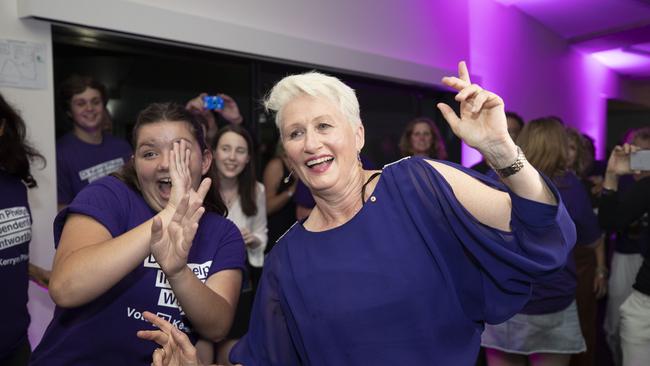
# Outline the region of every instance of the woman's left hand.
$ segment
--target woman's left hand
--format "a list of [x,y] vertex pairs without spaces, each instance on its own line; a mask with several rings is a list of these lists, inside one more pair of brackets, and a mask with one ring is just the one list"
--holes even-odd
[[170,222],[164,228],[162,218],[158,215],[154,217],[151,229],[151,241],[150,239],[151,252],[164,273],[171,279],[175,278],[186,267],[188,254],[198,227],[198,223],[205,210],[201,205],[203,200],[196,200],[190,204],[190,195],[186,194],[184,198],[178,204]]
[[513,151],[513,143],[508,132],[503,100],[497,95],[482,88],[476,84],[472,84],[465,61],[461,61],[458,66],[458,76],[444,77],[441,81],[446,85],[459,91],[455,98],[460,104],[460,117],[446,104],[440,102],[437,106],[449,124],[453,132],[468,145],[477,149],[484,154],[500,154],[502,150]]

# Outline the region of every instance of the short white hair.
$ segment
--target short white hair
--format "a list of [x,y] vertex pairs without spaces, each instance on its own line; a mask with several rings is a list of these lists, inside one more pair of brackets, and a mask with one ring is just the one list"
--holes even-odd
[[264,105],[267,111],[273,111],[276,113],[275,120],[277,128],[281,129],[282,110],[284,106],[295,98],[304,95],[309,95],[315,97],[323,97],[334,103],[339,109],[347,120],[355,127],[361,125],[360,112],[359,104],[354,90],[335,77],[314,71],[305,73],[287,76],[278,82],[271,90],[264,100]]

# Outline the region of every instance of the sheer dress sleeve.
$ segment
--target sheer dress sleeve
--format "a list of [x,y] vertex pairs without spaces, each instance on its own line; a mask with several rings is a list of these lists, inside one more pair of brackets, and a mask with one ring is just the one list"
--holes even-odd
[[518,196],[501,183],[453,163],[442,162],[458,169],[490,186],[508,193],[512,201],[511,232],[505,232],[482,224],[460,204],[446,180],[424,159],[412,158],[410,162],[398,164],[392,169],[385,169],[383,174],[391,174],[391,190],[405,202],[406,210],[418,229],[429,249],[445,270],[447,281],[451,282],[465,314],[474,321],[480,322],[497,323],[504,321],[519,311],[527,303],[531,290],[531,285],[534,281],[563,267],[576,239],[575,227],[556,189],[550,179],[543,177],[558,201],[557,206],[535,202]]
[[264,365],[273,366],[286,366],[302,364],[298,349],[294,344],[294,341],[290,335],[290,327],[295,328],[291,315],[283,312],[281,305],[284,301],[278,277],[282,266],[281,256],[282,246],[277,246],[266,258],[264,269],[255,298],[248,332],[234,347],[229,356],[231,363],[235,364],[239,363],[248,366]]

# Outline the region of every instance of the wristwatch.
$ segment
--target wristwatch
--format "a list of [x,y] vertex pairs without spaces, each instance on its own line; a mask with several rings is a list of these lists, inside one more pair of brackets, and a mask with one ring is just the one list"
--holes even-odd
[[519,146],[517,146],[517,156],[515,161],[510,165],[503,168],[497,168],[493,167],[496,173],[502,178],[506,178],[515,174],[521,170],[524,166],[524,162],[527,160],[523,152]]

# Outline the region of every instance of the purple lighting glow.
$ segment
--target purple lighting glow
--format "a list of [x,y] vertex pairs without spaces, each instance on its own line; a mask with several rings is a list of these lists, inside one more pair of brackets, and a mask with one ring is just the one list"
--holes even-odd
[[642,53],[636,52],[630,49],[618,49],[609,50],[593,53],[592,56],[602,64],[623,74],[628,73],[642,73],[643,71],[650,76],[650,64],[650,55]]
[[[470,20],[470,70],[481,78],[481,86],[501,96],[505,103],[506,109],[518,113],[526,120],[552,115],[560,116],[568,126],[574,127],[594,138],[597,159],[605,158],[605,137],[607,110],[607,99],[615,97],[619,94],[618,75],[589,53],[580,52],[572,48],[564,39],[517,10],[521,6],[546,6],[551,3],[563,6],[577,2],[583,3],[588,0],[563,1],[559,0],[522,0],[513,7],[509,7],[495,1],[469,0]],[[477,151],[463,144],[462,149],[462,165],[469,166],[482,159]]]

